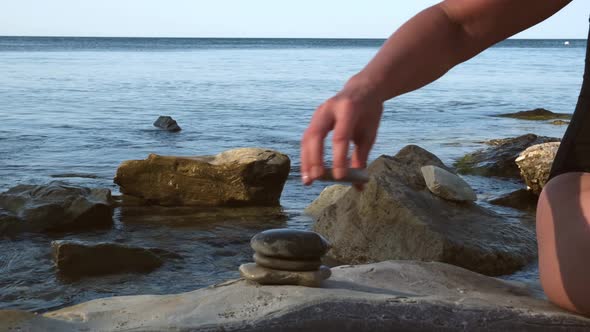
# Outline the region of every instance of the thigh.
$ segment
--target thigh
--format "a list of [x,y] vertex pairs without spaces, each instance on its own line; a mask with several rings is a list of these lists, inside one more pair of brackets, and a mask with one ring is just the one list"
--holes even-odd
[[546,294],[550,300],[561,307],[590,316],[590,173],[565,173],[552,179],[544,189],[540,197],[537,212],[537,232],[539,252],[539,265],[541,281]]

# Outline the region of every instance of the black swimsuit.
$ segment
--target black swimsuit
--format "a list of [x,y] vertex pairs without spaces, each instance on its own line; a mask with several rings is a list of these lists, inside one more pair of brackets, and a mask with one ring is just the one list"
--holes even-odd
[[586,172],[590,173],[590,43],[588,43],[586,51],[585,68],[582,86],[579,98],[571,121],[565,133],[553,164],[551,171],[550,179],[561,174],[571,172]]

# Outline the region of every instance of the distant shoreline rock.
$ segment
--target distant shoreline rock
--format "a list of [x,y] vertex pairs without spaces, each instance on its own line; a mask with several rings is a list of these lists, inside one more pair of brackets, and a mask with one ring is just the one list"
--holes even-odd
[[497,117],[514,118],[514,119],[529,120],[538,121],[560,119],[571,119],[572,114],[559,113],[555,113],[551,111],[547,110],[543,108],[538,108],[532,110],[526,111],[522,111],[514,113],[510,113],[497,115]]

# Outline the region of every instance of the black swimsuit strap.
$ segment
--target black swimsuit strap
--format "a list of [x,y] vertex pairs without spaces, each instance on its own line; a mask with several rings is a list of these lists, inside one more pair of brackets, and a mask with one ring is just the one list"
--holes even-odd
[[[581,90],[575,110],[570,123],[565,133],[553,164],[550,176],[552,178],[563,173],[574,172],[586,172],[590,173],[590,43],[587,43],[585,63],[585,68]],[[590,30],[589,32],[589,40],[590,38]]]

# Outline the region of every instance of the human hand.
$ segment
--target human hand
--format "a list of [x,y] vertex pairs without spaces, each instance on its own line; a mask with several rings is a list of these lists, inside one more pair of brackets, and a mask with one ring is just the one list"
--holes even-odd
[[[329,132],[333,130],[333,177],[337,180],[345,177],[348,167],[359,168],[366,168],[367,158],[375,140],[383,108],[383,101],[374,94],[368,86],[352,78],[341,91],[318,107],[313,116],[310,123],[303,136],[301,143],[301,170],[302,182],[306,185],[310,185],[324,174],[324,141]],[[349,165],[348,154],[351,141],[355,145]],[[358,184],[356,189],[363,189]]]

